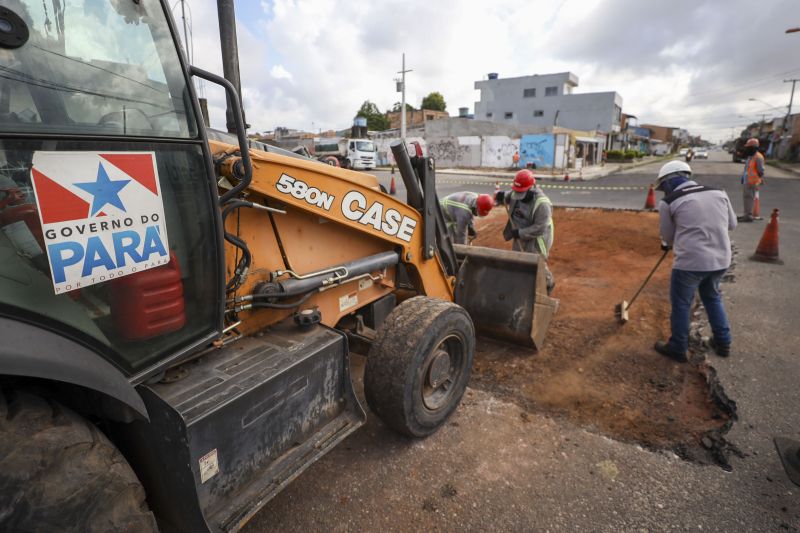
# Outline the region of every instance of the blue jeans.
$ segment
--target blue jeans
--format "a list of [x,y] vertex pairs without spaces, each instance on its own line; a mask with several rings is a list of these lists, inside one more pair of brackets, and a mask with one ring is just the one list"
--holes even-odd
[[704,272],[672,269],[670,292],[671,307],[671,335],[668,345],[674,352],[685,353],[688,349],[688,340],[691,308],[695,293],[699,291],[700,297],[706,310],[715,341],[719,345],[729,345],[731,341],[730,329],[719,290],[719,285],[722,278],[727,269]]

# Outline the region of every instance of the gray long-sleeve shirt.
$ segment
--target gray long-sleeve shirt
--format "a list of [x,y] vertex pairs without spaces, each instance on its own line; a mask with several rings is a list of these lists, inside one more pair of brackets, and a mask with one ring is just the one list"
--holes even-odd
[[532,187],[533,196],[531,200],[527,202],[513,199],[511,194],[506,194],[504,202],[508,205],[511,220],[506,225],[503,232],[504,238],[509,241],[512,237],[512,229],[518,229],[520,238],[514,241],[513,250],[538,253],[547,257],[553,241],[552,211],[550,202],[540,202],[536,207],[537,199],[547,198],[540,187]]
[[[729,268],[731,261],[731,246],[728,232],[736,227],[737,219],[727,194],[720,190],[709,190],[685,195],[668,204],[662,200],[659,204],[660,230],[661,238],[673,246],[674,258],[673,269],[708,272]],[[676,190],[698,184],[690,180],[678,186]]]
[[447,196],[441,200],[442,211],[452,239],[455,244],[468,244],[468,234],[475,231],[473,224],[474,213],[477,211],[477,193],[468,192],[458,192]]

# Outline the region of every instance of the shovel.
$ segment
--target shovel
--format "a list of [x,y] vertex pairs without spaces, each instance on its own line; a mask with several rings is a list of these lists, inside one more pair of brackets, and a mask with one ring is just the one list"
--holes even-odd
[[664,252],[639,289],[635,294],[629,303],[624,300],[615,306],[615,314],[619,317],[619,321],[622,325],[629,320],[628,311],[638,296],[650,280],[653,275],[669,252],[669,249],[663,251]]

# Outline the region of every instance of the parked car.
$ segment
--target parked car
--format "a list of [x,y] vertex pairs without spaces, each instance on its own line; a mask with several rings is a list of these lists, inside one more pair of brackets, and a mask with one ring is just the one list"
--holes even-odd
[[695,159],[708,159],[708,151],[704,148],[697,148],[699,149],[695,150],[694,155]]

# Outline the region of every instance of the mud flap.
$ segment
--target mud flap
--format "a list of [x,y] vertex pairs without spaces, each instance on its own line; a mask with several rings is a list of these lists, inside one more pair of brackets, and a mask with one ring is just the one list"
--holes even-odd
[[456,302],[468,311],[478,332],[488,336],[541,349],[550,323],[558,307],[558,300],[548,296],[546,289],[545,268],[539,268],[540,256],[534,254],[463,245],[454,245],[460,265],[455,294]]

